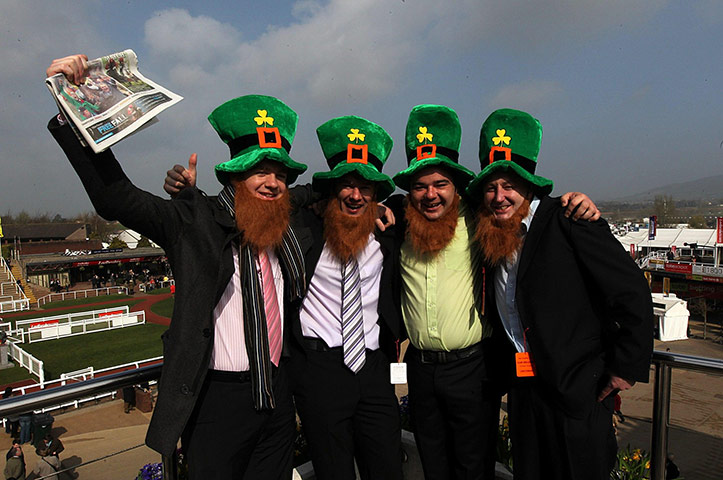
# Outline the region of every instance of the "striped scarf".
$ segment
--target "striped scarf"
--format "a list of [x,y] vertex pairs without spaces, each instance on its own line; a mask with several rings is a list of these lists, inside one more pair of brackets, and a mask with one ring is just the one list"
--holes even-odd
[[[239,266],[241,277],[244,314],[244,331],[251,372],[252,394],[256,410],[271,409],[275,407],[272,385],[271,363],[269,353],[267,326],[263,294],[263,288],[260,284],[256,267],[256,255],[250,246],[239,247]],[[290,226],[284,234],[281,245],[275,250],[285,276],[285,281],[292,301],[301,298],[305,293],[305,268],[302,252],[293,230]],[[229,183],[218,195],[219,204],[228,211],[231,216],[235,218],[234,203],[234,188]]]

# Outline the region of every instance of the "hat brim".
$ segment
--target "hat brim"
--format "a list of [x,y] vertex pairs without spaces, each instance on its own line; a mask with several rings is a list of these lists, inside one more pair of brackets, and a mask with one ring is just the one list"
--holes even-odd
[[260,148],[237,156],[228,161],[216,165],[214,169],[217,179],[224,185],[229,184],[229,174],[239,173],[243,173],[254,167],[263,160],[268,160],[277,162],[288,168],[288,172],[286,184],[290,185],[295,182],[299,175],[306,171],[307,166],[293,160],[284,149],[272,148]]
[[437,166],[445,168],[451,171],[455,185],[458,191],[463,191],[474,177],[474,173],[465,167],[441,155],[435,157],[427,158],[415,162],[406,169],[399,172],[393,178],[394,183],[400,188],[408,192],[410,191],[410,180],[413,175],[424,168]]
[[375,183],[376,191],[376,201],[382,201],[394,192],[395,186],[391,178],[387,175],[380,172],[374,167],[370,165],[362,163],[347,163],[343,162],[336,165],[331,171],[315,173],[312,178],[312,186],[314,190],[325,193],[331,192],[334,181],[350,173],[355,173],[367,180]]
[[511,171],[532,185],[538,196],[548,195],[553,190],[553,181],[537,175],[531,174],[513,161],[495,161],[484,168],[470,183],[465,192],[467,197],[473,199],[477,199],[481,198],[486,179],[493,174],[502,171]]

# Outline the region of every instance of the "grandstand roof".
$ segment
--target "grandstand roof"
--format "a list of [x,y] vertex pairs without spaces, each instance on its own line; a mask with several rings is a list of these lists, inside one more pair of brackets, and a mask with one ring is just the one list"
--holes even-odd
[[716,229],[668,228],[658,228],[656,232],[656,237],[652,240],[648,240],[648,230],[641,230],[637,232],[629,232],[623,236],[617,237],[620,242],[627,247],[632,243],[639,247],[668,248],[672,246],[683,247],[686,242],[687,244],[696,243],[700,247],[710,247],[712,248],[716,246]]
[[59,253],[32,255],[24,255],[23,260],[26,264],[28,271],[37,271],[56,268],[61,265],[65,265],[68,267],[77,267],[95,265],[125,263],[147,261],[153,261],[165,256],[165,252],[162,248],[145,247],[133,249],[117,249],[93,251],[85,251],[66,253]]

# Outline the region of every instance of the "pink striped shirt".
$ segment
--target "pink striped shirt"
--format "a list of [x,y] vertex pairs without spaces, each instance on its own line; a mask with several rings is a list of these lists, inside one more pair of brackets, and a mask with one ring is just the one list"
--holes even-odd
[[[239,251],[235,244],[232,248],[234,267],[234,273],[213,312],[214,322],[214,346],[209,367],[216,370],[231,371],[248,371],[250,367],[245,341],[243,318],[243,303],[239,265]],[[284,281],[278,258],[272,249],[267,250],[272,269],[281,319],[282,337],[283,338],[283,318],[284,313],[283,296]],[[259,282],[261,282],[261,267],[257,259],[256,266]]]

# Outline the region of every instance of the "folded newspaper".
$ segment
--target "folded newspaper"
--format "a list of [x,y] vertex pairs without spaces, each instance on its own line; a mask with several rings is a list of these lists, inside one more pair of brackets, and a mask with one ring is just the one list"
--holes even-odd
[[46,83],[56,102],[83,144],[92,148],[94,152],[101,152],[126,137],[157,120],[155,117],[162,111],[180,101],[182,97],[146,78],[138,71],[136,54],[131,49],[105,56],[88,62],[88,76],[80,86],[68,81],[63,74],[58,74],[46,79]]

